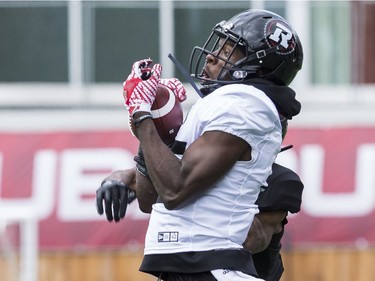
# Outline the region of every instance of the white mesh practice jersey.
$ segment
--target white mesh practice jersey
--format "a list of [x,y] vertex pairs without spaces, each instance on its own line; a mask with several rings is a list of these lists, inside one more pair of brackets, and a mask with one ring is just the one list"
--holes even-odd
[[239,161],[217,182],[203,193],[200,197],[180,209],[172,210],[167,210],[162,203],[154,203],[145,242],[145,255],[195,251],[204,251],[216,249],[241,248],[253,219],[258,210],[254,203],[258,196],[261,186],[266,186],[266,179],[271,173],[271,167],[281,146],[281,126],[276,108],[270,99],[261,91],[252,86],[239,84],[239,85],[232,84],[221,87],[197,102],[190,111],[176,138],[179,142],[185,142],[187,147],[207,131],[223,131],[242,138],[250,144],[252,159],[248,161]]

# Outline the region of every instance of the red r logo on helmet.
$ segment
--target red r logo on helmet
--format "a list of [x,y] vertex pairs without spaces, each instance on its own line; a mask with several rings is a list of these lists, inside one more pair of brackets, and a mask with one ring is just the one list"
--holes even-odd
[[265,33],[266,41],[269,47],[280,46],[277,52],[278,54],[285,55],[289,54],[293,52],[295,48],[295,41],[292,30],[284,23],[276,20],[271,20],[266,24]]

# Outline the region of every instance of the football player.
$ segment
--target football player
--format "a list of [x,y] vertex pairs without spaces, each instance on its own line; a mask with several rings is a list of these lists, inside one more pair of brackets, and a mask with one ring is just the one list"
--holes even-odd
[[[204,46],[194,48],[191,58],[190,67],[192,76],[202,81],[202,92],[205,97],[195,103],[181,127],[170,150],[158,136],[150,112],[161,73],[161,65],[155,64],[151,69],[150,60],[143,60],[134,64],[131,74],[124,83],[125,103],[134,122],[147,169],[147,175],[136,171],[135,182],[138,201],[141,209],[148,210],[152,207],[148,230],[146,236],[144,256],[140,270],[152,274],[165,281],[182,280],[216,280],[220,281],[259,280],[250,252],[242,246],[254,217],[259,211],[256,201],[262,186],[267,186],[266,180],[271,173],[272,165],[281,148],[282,137],[280,115],[290,119],[300,112],[300,104],[295,98],[295,92],[288,86],[302,66],[303,55],[301,43],[296,33],[287,21],[278,15],[265,10],[248,10],[216,25]],[[152,76],[145,80],[135,77],[141,63]]]

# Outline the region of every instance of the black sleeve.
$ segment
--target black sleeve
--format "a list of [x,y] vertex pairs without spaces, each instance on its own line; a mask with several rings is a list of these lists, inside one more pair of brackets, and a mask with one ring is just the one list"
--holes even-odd
[[268,186],[260,193],[256,203],[259,207],[260,211],[273,211],[284,210],[288,211],[292,213],[296,213],[300,211],[302,199],[303,184],[298,175],[293,171],[289,169],[278,164],[274,163],[272,167],[272,173],[267,180]]
[[284,226],[281,232],[272,236],[272,240],[268,246],[265,250],[259,253],[253,255],[254,265],[259,276],[261,278],[267,281],[279,281],[284,271],[284,268],[280,252],[281,248],[281,239],[284,233]]

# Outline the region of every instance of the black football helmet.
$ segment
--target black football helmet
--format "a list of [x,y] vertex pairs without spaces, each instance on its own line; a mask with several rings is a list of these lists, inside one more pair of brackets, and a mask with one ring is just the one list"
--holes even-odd
[[[255,78],[259,78],[267,80],[279,85],[286,86],[290,84],[302,66],[303,58],[303,51],[301,43],[298,36],[294,30],[286,20],[280,16],[269,11],[251,9],[236,15],[228,21],[223,21],[217,24],[213,29],[211,34],[203,47],[194,47],[190,60],[190,72],[191,76],[201,80],[203,85],[207,87],[216,87],[224,84],[249,82]],[[208,54],[209,54],[225,62],[223,67],[218,77],[214,80],[207,77],[202,70],[207,62],[205,61]],[[244,54],[244,58],[232,64],[229,60],[219,56],[221,47],[229,40],[233,45],[233,50],[239,47]],[[220,38],[222,42],[219,46]]]

